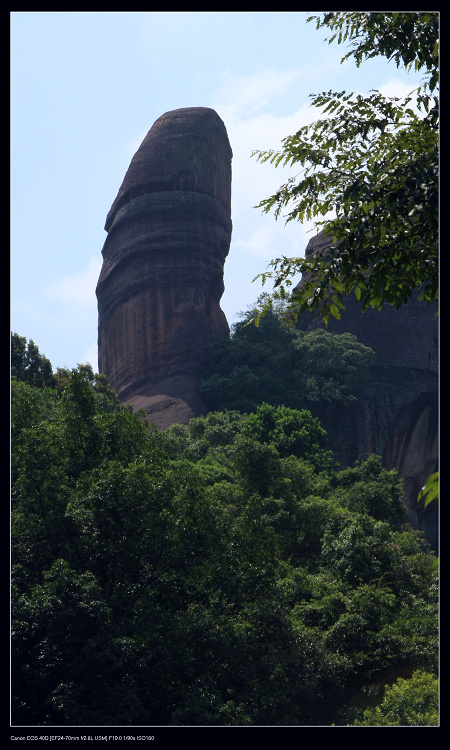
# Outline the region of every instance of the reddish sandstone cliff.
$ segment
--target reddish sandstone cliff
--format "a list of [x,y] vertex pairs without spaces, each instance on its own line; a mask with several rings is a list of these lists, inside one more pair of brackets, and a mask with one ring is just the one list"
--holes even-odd
[[174,423],[187,423],[191,417],[204,413],[205,409],[200,393],[200,374],[205,350],[217,339],[228,336],[229,328],[219,302],[223,293],[223,270],[231,239],[231,150],[224,124],[215,111],[208,108],[185,108],[166,113],[155,122],[131,162],[120,189],[108,215],[105,228],[109,232],[102,251],[103,264],[97,287],[99,318],[98,333],[99,371],[106,374],[122,402],[132,403],[135,408],[144,408],[150,419],[162,430]]

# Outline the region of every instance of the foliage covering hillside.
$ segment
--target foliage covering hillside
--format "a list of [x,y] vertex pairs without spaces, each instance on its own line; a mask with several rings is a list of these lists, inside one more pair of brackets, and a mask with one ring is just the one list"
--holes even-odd
[[[256,326],[249,323],[257,312],[252,310],[242,314],[241,320],[234,325],[231,338],[219,341],[211,351],[202,391],[209,410],[236,409],[243,412],[252,412],[260,404],[264,402],[277,406],[284,405],[297,409],[307,409],[315,411],[322,416],[338,405],[348,406],[355,401],[359,387],[369,376],[371,366],[375,365],[375,354],[372,349],[361,344],[354,335],[347,333],[336,335],[322,329],[307,333],[289,325],[283,325],[283,309],[269,310]],[[258,301],[261,306],[268,297],[263,294]]]
[[396,693],[383,697],[383,686],[416,673],[413,696],[422,695],[423,723],[436,723],[437,621],[437,584],[430,551],[421,536],[406,525],[397,475],[383,469],[377,457],[338,472],[319,421],[308,410],[260,403],[251,414],[217,411],[161,434],[116,401],[104,378],[95,376],[89,366],[57,373],[51,389],[12,378],[12,607],[12,718],[13,724],[168,725],[324,725],[365,721],[364,709],[389,701],[389,723],[421,723],[421,713],[396,710]]

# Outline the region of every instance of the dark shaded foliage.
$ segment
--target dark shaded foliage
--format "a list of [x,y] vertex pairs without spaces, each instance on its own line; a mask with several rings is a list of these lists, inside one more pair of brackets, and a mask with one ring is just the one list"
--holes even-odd
[[85,368],[67,373],[64,388],[40,389],[16,380],[13,387],[12,492],[12,724],[171,725],[318,725],[345,722],[349,696],[376,681],[419,669],[432,673],[437,669],[436,575],[430,564],[433,557],[420,535],[403,524],[397,479],[374,458],[342,473],[328,467],[327,453],[321,446],[324,431],[309,412],[264,405],[248,416],[235,412],[213,413],[159,434],[142,418],[102,397]]
[[369,376],[370,368],[375,362],[374,352],[362,344],[351,334],[333,334],[321,329],[308,333],[283,324],[283,312],[269,311],[260,321],[258,326],[249,323],[253,315],[251,310],[234,326],[231,338],[219,341],[210,352],[208,367],[202,387],[202,392],[209,410],[238,410],[242,412],[252,412],[263,402],[276,406],[288,406],[294,409],[308,409],[321,416],[331,407],[338,405],[348,406],[354,402],[360,385]]

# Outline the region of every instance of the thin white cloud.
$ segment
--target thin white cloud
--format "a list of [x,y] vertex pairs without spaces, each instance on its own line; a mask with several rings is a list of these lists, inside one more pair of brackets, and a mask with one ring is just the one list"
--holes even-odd
[[266,108],[272,99],[285,93],[287,89],[291,87],[294,82],[298,81],[300,74],[300,70],[294,70],[283,72],[269,68],[250,75],[237,78],[225,73],[224,80],[216,95],[219,103],[219,107],[227,123],[237,118],[248,117]]
[[[302,256],[311,235],[306,234],[309,228],[294,222],[287,225],[281,218],[277,223],[272,215],[261,215],[261,210],[254,208],[259,202],[273,194],[295,171],[265,163],[261,164],[250,154],[255,150],[279,149],[283,138],[296,132],[301,126],[310,122],[318,115],[311,106],[306,88],[303,95],[300,69],[283,72],[270,69],[248,76],[228,78],[218,91],[213,106],[225,123],[233,152],[232,203],[233,233],[230,254],[225,270],[225,292],[222,306],[231,321],[244,306],[243,300],[255,301],[263,289],[260,281],[252,282],[255,276],[266,270],[271,259],[284,255],[289,257]],[[279,109],[280,96],[283,96],[283,108]],[[272,284],[268,283],[264,290],[270,292]]]
[[98,346],[96,341],[91,343],[83,353],[80,364],[85,364],[90,363],[95,373],[98,371]]
[[299,127],[312,119],[311,107],[307,104],[301,107],[291,115],[278,117],[271,113],[261,114],[249,119],[231,121],[227,128],[233,151],[233,184],[232,191],[233,215],[235,219],[249,208],[255,206],[263,199],[274,193],[290,174],[289,169],[277,168],[267,162],[263,164],[259,163],[255,157],[251,157],[252,151],[259,150],[279,149],[283,138],[296,132]]
[[233,152],[232,214],[234,223],[251,208],[270,195],[287,179],[287,170],[277,169],[268,163],[261,164],[251,155],[254,150],[279,149],[283,138],[294,133],[303,125],[314,119],[315,113],[306,94],[302,103],[293,111],[286,113],[287,104],[283,110],[285,114],[275,115],[274,101],[282,95],[290,101],[298,103],[299,99],[298,91],[301,83],[303,70],[279,71],[269,68],[248,76],[234,77],[228,76],[217,92],[213,106],[225,123]]
[[101,257],[93,256],[90,259],[87,267],[83,270],[65,275],[48,286],[46,291],[54,298],[73,305],[79,309],[83,309],[87,310],[96,306],[96,301],[95,290],[101,268],[102,262]]
[[270,260],[276,239],[273,225],[264,223],[257,227],[248,239],[238,239],[233,242],[233,250],[242,250],[266,260]]
[[276,255],[281,255],[286,254],[286,245],[290,247],[293,255],[297,256],[302,255],[305,245],[309,239],[307,233],[310,226],[295,224],[296,223],[286,226],[278,224],[274,221],[270,221],[270,216],[264,222],[263,218],[256,226],[248,236],[244,237],[239,237],[233,240],[233,251],[239,250],[261,259],[268,261]]
[[393,78],[388,81],[380,86],[379,90],[381,94],[386,97],[393,97],[404,98],[408,96],[417,86],[413,85],[412,83],[403,81],[397,78]]
[[[261,217],[260,212],[251,209],[262,200],[270,196],[290,177],[296,175],[296,168],[276,167],[268,163],[261,164],[250,154],[255,150],[281,149],[283,137],[294,134],[299,128],[321,117],[321,111],[311,105],[308,94],[315,86],[319,72],[308,65],[291,71],[280,71],[270,68],[243,77],[232,77],[228,74],[216,93],[214,107],[225,122],[233,152],[232,212],[235,235],[239,233],[238,240],[243,242],[240,221],[253,223],[255,214],[263,221],[269,221],[271,217]],[[413,88],[415,84],[393,76],[378,87],[385,96],[405,97]],[[339,72],[343,67],[325,55],[320,72],[332,70]],[[275,101],[280,95],[284,96],[283,114],[276,115]],[[289,112],[286,100],[300,105],[293,111]],[[363,95],[369,93],[361,91]]]

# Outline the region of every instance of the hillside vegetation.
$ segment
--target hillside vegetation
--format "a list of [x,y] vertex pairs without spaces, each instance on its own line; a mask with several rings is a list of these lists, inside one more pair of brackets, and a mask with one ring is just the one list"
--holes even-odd
[[[320,422],[308,409],[257,401],[246,413],[235,409],[216,411],[161,433],[117,401],[105,378],[94,374],[88,365],[71,370],[61,370],[35,385],[20,366],[12,380],[12,723],[18,725],[315,725],[348,724],[428,725],[437,724],[437,572],[432,568],[433,554],[421,535],[406,524],[399,481],[394,472],[383,469],[377,455],[338,471]],[[333,398],[352,399],[354,384],[349,363],[348,377],[332,383]],[[305,336],[294,342],[307,357]],[[357,359],[366,353],[350,340]],[[288,355],[288,345],[280,347],[279,356]]]
[[322,329],[307,333],[289,325],[283,325],[283,307],[278,313],[270,309],[256,326],[250,323],[256,312],[252,309],[242,315],[242,319],[233,326],[231,338],[219,341],[213,348],[209,358],[202,391],[209,410],[235,409],[245,412],[252,412],[259,404],[266,402],[276,406],[287,405],[297,409],[319,409],[324,415],[329,407],[334,407],[338,404],[349,405],[355,401],[359,386],[369,377],[371,366],[376,363],[374,351],[360,343],[354,335],[347,333],[336,335]]

